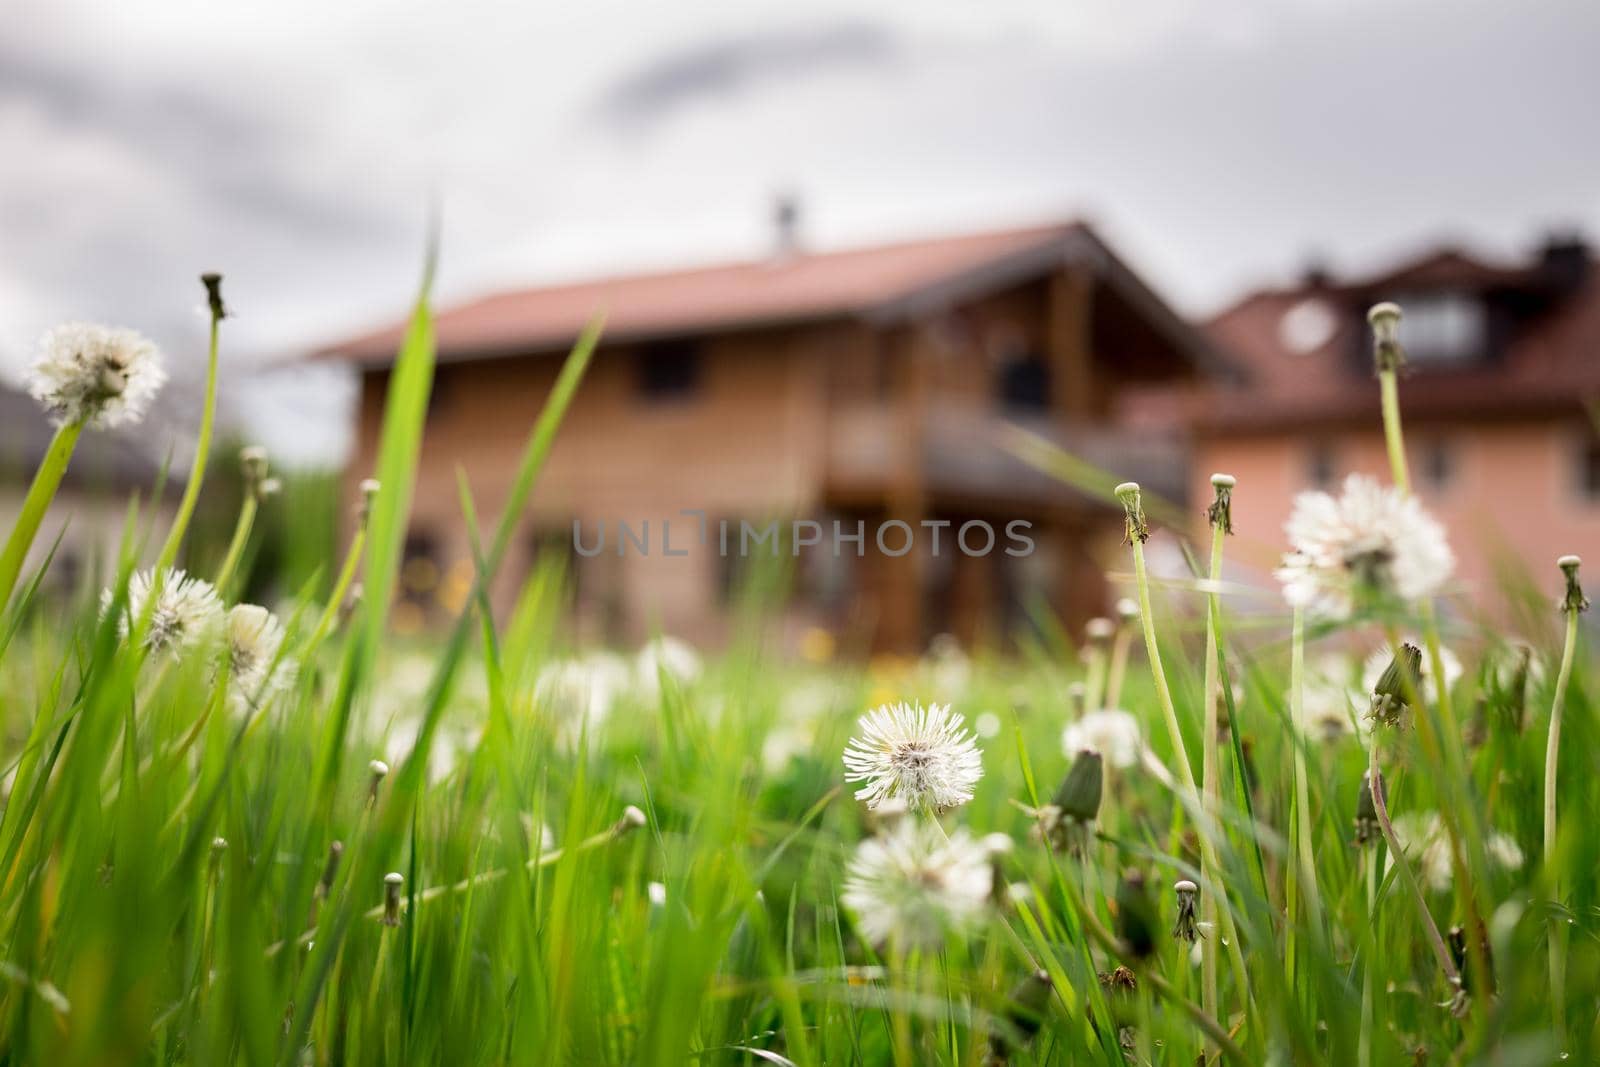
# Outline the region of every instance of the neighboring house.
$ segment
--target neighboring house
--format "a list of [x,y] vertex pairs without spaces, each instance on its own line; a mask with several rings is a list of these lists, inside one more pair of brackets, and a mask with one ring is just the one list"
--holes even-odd
[[[85,579],[99,580],[115,566],[131,495],[138,492],[145,508],[140,515],[141,523],[149,523],[148,504],[159,480],[159,465],[148,458],[129,437],[119,433],[86,431],[80,438],[62,484],[40,528],[24,572],[25,582],[55,546],[55,555],[41,588],[74,593]],[[0,384],[0,536],[10,534],[33,477],[50,444],[55,431],[35,401],[27,394]],[[161,511],[170,520],[174,501],[163,499]]]
[[[807,253],[785,238],[770,260],[508,292],[442,311],[437,317],[439,361],[425,434],[396,624],[415,625],[459,607],[470,582],[469,548],[458,507],[457,468],[469,477],[480,517],[497,514],[531,426],[568,348],[587,321],[604,311],[605,337],[545,469],[497,594],[502,605],[541,551],[555,551],[572,566],[581,633],[595,639],[634,637],[655,627],[713,643],[729,634],[732,596],[764,545],[741,552],[741,521],[759,534],[768,520],[781,520],[796,546],[820,532],[821,544],[797,547],[788,632],[821,625],[881,650],[918,651],[932,634],[948,630],[967,640],[1004,639],[1036,594],[1075,619],[1104,606],[1097,546],[1117,541],[1120,513],[1018,461],[1000,442],[1008,423],[1031,429],[1116,477],[1137,477],[1167,496],[1181,495],[1188,477],[1172,426],[1136,429],[1122,423],[1124,399],[1143,386],[1189,384],[1220,365],[1204,337],[1181,320],[1085,226],[1072,224],[945,238],[823,254]],[[359,424],[349,486],[372,470],[390,364],[402,332],[398,326],[326,349],[362,372]],[[983,527],[972,526],[964,550],[952,545],[963,523],[989,522],[998,542],[985,553]],[[1013,520],[1029,521],[1032,553],[1006,537]],[[849,536],[863,523],[866,544],[835,540],[833,524]],[[882,526],[897,520],[914,532],[914,549],[900,557],[905,528]],[[662,522],[670,522],[671,551],[661,545]],[[726,553],[718,533],[725,521],[732,532]],[[604,525],[605,551],[589,556]],[[648,554],[637,542],[648,522]]]
[[1336,489],[1347,473],[1361,471],[1389,480],[1366,308],[1387,299],[1403,306],[1400,338],[1409,358],[1399,386],[1412,484],[1431,511],[1449,527],[1461,582],[1488,606],[1497,603],[1504,577],[1530,573],[1553,598],[1559,581],[1554,560],[1565,552],[1593,553],[1600,539],[1600,302],[1600,272],[1581,240],[1553,240],[1524,265],[1493,265],[1454,250],[1441,250],[1370,277],[1339,282],[1317,276],[1294,288],[1254,294],[1217,316],[1206,327],[1214,341],[1244,366],[1249,384],[1212,392],[1196,421],[1195,486],[1215,469],[1238,477],[1234,500],[1239,557],[1265,569],[1283,549],[1283,525],[1297,490]]

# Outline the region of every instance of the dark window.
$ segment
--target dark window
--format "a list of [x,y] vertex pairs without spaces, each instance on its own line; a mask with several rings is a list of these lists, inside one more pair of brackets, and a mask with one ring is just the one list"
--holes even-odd
[[1040,354],[1027,352],[1017,352],[1003,357],[999,365],[997,387],[1002,408],[1012,411],[1044,411],[1050,407],[1051,378],[1049,365]]
[[1600,503],[1600,438],[1591,435],[1582,442],[1579,455],[1578,488],[1581,498],[1590,503]]
[[649,345],[640,350],[637,357],[638,375],[637,380],[640,396],[651,402],[676,402],[690,397],[699,389],[702,371],[700,346],[694,341],[682,340]]
[[1488,355],[1488,325],[1487,308],[1481,299],[1472,294],[1445,292],[1399,297],[1403,312],[1399,336],[1409,361],[1418,365],[1453,366],[1481,361]]
[[[552,579],[561,582],[569,595],[566,599],[570,602],[580,601],[586,590],[581,580],[584,560],[577,552],[573,540],[574,534],[571,522],[562,526],[542,527],[535,530],[530,537],[529,548],[530,575],[548,571]],[[583,532],[592,539],[594,535],[591,527]]]
[[1456,477],[1456,453],[1448,441],[1437,439],[1426,443],[1421,456],[1421,478],[1425,487],[1435,490],[1447,489]]
[[1336,456],[1333,448],[1330,444],[1320,442],[1311,444],[1307,457],[1307,480],[1313,488],[1326,489],[1332,486],[1337,476]]

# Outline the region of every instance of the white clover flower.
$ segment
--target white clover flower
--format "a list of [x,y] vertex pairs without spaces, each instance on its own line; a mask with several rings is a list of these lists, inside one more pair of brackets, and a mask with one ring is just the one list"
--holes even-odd
[[[1361,699],[1370,706],[1372,697],[1385,671],[1393,660],[1393,652],[1387,645],[1373,649],[1363,662]],[[1449,648],[1440,646],[1440,657],[1444,671],[1447,689],[1453,688],[1464,672],[1461,661]],[[1419,698],[1430,705],[1438,702],[1438,691],[1431,673],[1431,658],[1424,652],[1422,663]],[[1402,642],[1421,647],[1421,642],[1413,637],[1407,637]]]
[[40,352],[28,375],[28,390],[59,427],[81,422],[98,429],[138,423],[167,377],[155,345],[134,331],[83,323],[69,323],[51,329],[41,341]]
[[959,828],[947,839],[938,827],[926,821],[907,819],[889,835],[866,839],[859,845],[851,863],[841,900],[857,919],[858,929],[866,940],[876,945],[892,944],[900,948],[940,946],[948,934],[971,931],[987,911],[992,886],[993,866],[989,849]]
[[1138,720],[1128,711],[1117,709],[1098,709],[1087,713],[1067,725],[1062,734],[1062,746],[1069,759],[1086,750],[1099,754],[1106,763],[1118,768],[1128,768],[1139,762],[1143,747]]
[[969,801],[982,774],[981,754],[969,733],[963,727],[963,717],[945,705],[913,706],[903,702],[879,707],[860,719],[861,736],[852,738],[843,755],[847,781],[866,783],[855,795],[874,809],[888,799],[901,798],[913,808],[944,810]]
[[274,614],[264,607],[251,604],[238,604],[228,611],[226,628],[230,679],[236,697],[247,707],[263,701],[272,693],[287,687],[293,680],[295,672],[293,665],[279,656],[284,637],[284,629]]
[[[174,654],[197,645],[215,632],[222,620],[223,605],[215,589],[209,582],[189,576],[182,569],[167,570],[154,606],[150,611],[149,629],[145,637],[145,647],[153,653],[171,649]],[[120,635],[126,640],[133,622],[143,618],[155,582],[153,573],[147,570],[134,573],[129,579],[127,604],[123,615],[118,621]],[[109,611],[114,598],[112,590],[107,589],[101,594],[102,612]]]
[[[1417,864],[1419,878],[1431,891],[1442,892],[1449,890],[1454,880],[1448,833],[1437,812],[1405,813],[1393,819],[1394,834],[1404,852]],[[1502,833],[1492,831],[1485,842],[1486,851],[1492,861],[1502,867],[1513,870],[1520,869],[1524,862],[1524,855],[1514,839]]]
[[1320,491],[1300,493],[1285,528],[1291,549],[1275,574],[1283,584],[1285,600],[1319,615],[1337,619],[1349,618],[1366,599],[1379,598],[1419,599],[1435,593],[1451,575],[1455,562],[1442,527],[1411,497],[1362,475],[1350,475],[1339,498]]
[[640,692],[652,699],[659,695],[661,675],[671,676],[680,686],[691,684],[702,672],[702,660],[694,648],[686,642],[670,636],[662,635],[641,648],[634,661],[634,671]]

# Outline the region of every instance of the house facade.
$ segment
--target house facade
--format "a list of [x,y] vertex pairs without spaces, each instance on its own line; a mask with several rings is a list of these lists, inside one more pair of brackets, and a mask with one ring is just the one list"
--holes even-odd
[[[1130,425],[1125,400],[1145,389],[1197,383],[1222,366],[1206,338],[1179,318],[1085,226],[1073,223],[811,255],[787,244],[770,260],[503,293],[438,313],[438,369],[426,427],[396,623],[407,627],[460,608],[472,575],[454,479],[464,469],[482,514],[495,514],[508,489],[523,442],[576,335],[596,314],[606,314],[605,334],[540,480],[498,596],[502,604],[540,559],[554,553],[568,573],[577,629],[591,640],[623,640],[657,628],[713,644],[729,637],[740,590],[771,571],[786,571],[785,625],[791,635],[817,626],[870,649],[918,651],[935,632],[999,642],[1039,604],[1077,619],[1103,606],[1100,545],[1116,543],[1117,513],[1095,493],[1060,482],[1014,456],[1016,434],[1064,449],[1106,479],[1136,478],[1171,497],[1187,485],[1183,446],[1170,419]],[[351,488],[372,466],[398,327],[334,346],[322,355],[357,366],[362,383]]]
[[1446,248],[1371,276],[1342,282],[1316,275],[1295,287],[1252,294],[1210,321],[1207,332],[1244,367],[1245,385],[1212,390],[1197,413],[1194,478],[1222,469],[1239,478],[1234,503],[1239,558],[1265,570],[1283,550],[1283,527],[1296,492],[1312,488],[1335,489],[1349,472],[1369,472],[1387,480],[1388,468],[1365,309],[1380,300],[1393,300],[1404,309],[1399,336],[1409,359],[1399,386],[1413,489],[1449,529],[1461,586],[1477,604],[1504,607],[1520,580],[1531,575],[1538,589],[1549,590],[1562,553],[1593,551],[1600,539],[1600,271],[1581,240],[1552,240],[1525,263],[1495,264]]

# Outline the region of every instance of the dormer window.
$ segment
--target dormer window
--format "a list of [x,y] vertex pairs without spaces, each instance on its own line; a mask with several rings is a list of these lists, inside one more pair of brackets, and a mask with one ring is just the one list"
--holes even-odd
[[1488,355],[1488,335],[1486,309],[1481,299],[1471,294],[1456,292],[1444,292],[1401,296],[1398,300],[1405,314],[1400,326],[1400,336],[1408,361],[1420,366],[1456,366],[1480,361]]

